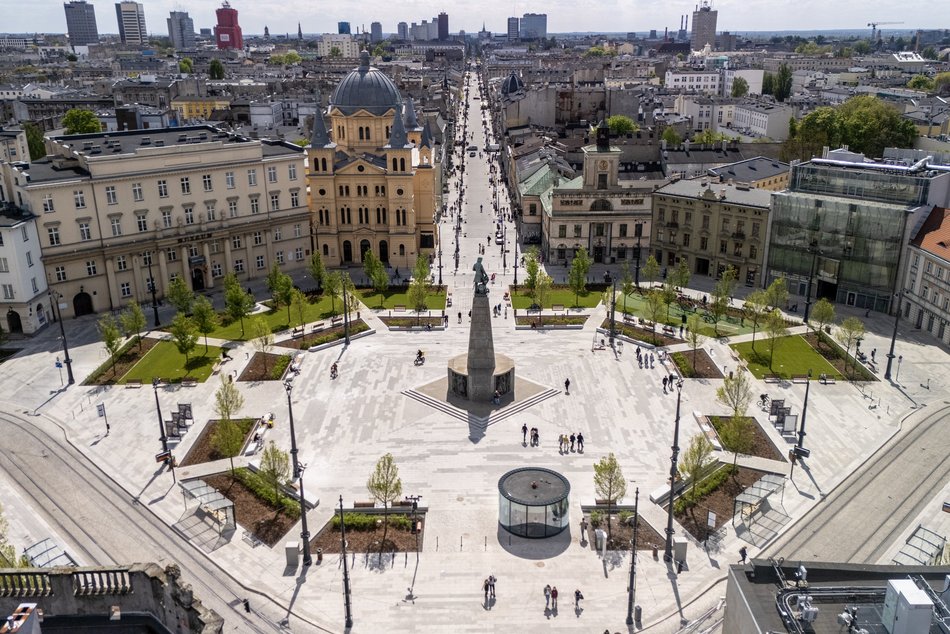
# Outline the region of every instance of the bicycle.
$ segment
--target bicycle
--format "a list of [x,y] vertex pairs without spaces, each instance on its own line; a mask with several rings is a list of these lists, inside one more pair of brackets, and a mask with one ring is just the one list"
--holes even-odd
[[767,409],[771,401],[771,400],[768,394],[761,394],[760,399],[757,403],[758,406],[763,409]]

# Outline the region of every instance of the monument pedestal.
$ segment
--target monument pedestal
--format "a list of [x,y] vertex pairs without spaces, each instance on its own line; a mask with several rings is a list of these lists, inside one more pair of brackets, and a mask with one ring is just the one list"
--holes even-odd
[[510,357],[500,354],[493,355],[494,361],[494,366],[487,378],[490,391],[477,391],[473,394],[472,386],[479,380],[485,380],[482,375],[473,381],[469,368],[469,354],[463,354],[449,359],[448,370],[448,380],[450,393],[471,401],[477,401],[486,402],[491,401],[496,390],[500,397],[505,397],[514,390],[515,380],[515,369],[514,362]]
[[515,376],[513,360],[504,355],[496,355],[493,348],[492,325],[488,295],[484,292],[476,292],[473,299],[469,348],[468,353],[452,358],[448,365],[448,379],[450,391],[455,395],[471,401],[484,402],[491,401],[496,393],[503,398],[514,389]]

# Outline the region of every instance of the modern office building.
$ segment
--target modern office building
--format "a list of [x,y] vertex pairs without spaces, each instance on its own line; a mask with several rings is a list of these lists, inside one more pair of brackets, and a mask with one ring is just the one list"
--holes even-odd
[[409,39],[409,25],[405,22],[399,22],[397,25],[397,35],[398,39],[404,41]]
[[526,13],[522,17],[520,23],[520,35],[521,39],[529,40],[546,39],[547,35],[547,14]]
[[508,41],[516,41],[519,37],[519,18],[515,17],[509,17],[507,21],[507,37]]
[[373,43],[377,43],[383,40],[382,27],[381,22],[372,22],[370,32],[370,41]]
[[123,43],[128,44],[143,45],[147,43],[148,38],[144,12],[144,7],[140,2],[126,0],[115,4],[118,25],[120,38]]
[[438,39],[443,42],[449,38],[449,18],[447,13],[441,12],[438,16]]
[[169,36],[175,50],[194,50],[196,47],[194,24],[188,13],[179,11],[172,11],[167,21]]
[[405,105],[393,81],[380,70],[370,66],[368,52],[360,54],[360,64],[338,84],[329,99],[330,133],[321,112],[314,120],[311,144],[308,148],[310,207],[315,229],[316,246],[328,267],[360,265],[366,252],[372,249],[386,265],[410,271],[419,253],[432,256],[437,250],[435,215],[441,208],[441,167],[436,161],[434,143],[428,127],[420,127],[410,100]]
[[718,11],[712,9],[709,0],[703,0],[693,13],[692,22],[692,29],[690,43],[692,50],[697,51],[701,50],[708,44],[711,48],[715,49],[716,45],[716,31]]
[[64,4],[69,42],[73,46],[83,46],[98,42],[98,33],[94,6],[85,0],[72,0]]
[[66,136],[50,138],[48,157],[29,163],[3,164],[4,199],[35,215],[47,284],[64,298],[63,316],[70,317],[122,307],[127,301],[150,301],[147,282],[153,277],[160,297],[172,277],[183,277],[195,291],[212,288],[228,272],[235,272],[242,281],[264,276],[275,263],[287,271],[307,267],[311,246],[303,149],[289,142],[251,139],[223,132],[211,126],[186,127]]
[[338,24],[338,34],[347,34],[347,35],[351,34],[351,27],[350,22],[346,21],[339,21]]
[[783,275],[788,281],[790,292],[805,296],[811,283],[813,299],[823,297],[841,304],[890,313],[906,255],[906,245],[935,206],[947,207],[950,200],[950,171],[945,165],[938,170],[928,170],[929,161],[925,158],[912,165],[867,162],[862,155],[842,150],[835,150],[806,163],[793,165],[787,191],[772,193],[772,227],[770,233],[767,282]]
[[216,9],[216,18],[217,22],[214,28],[214,34],[217,47],[220,50],[241,50],[244,48],[242,30],[238,18],[238,11],[232,8],[227,0],[225,0],[220,8]]

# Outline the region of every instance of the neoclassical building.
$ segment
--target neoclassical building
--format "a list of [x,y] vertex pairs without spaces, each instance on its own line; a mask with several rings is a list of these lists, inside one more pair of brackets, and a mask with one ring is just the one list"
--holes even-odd
[[383,72],[369,65],[369,55],[363,51],[359,67],[350,72],[335,89],[329,100],[329,131],[322,115],[315,116],[311,143],[308,149],[310,203],[316,246],[327,266],[360,266],[366,251],[373,250],[384,263],[405,270],[410,269],[419,253],[432,255],[438,247],[434,217],[441,204],[441,168],[435,159],[434,145],[429,128],[419,126],[411,99],[404,104],[395,85]]

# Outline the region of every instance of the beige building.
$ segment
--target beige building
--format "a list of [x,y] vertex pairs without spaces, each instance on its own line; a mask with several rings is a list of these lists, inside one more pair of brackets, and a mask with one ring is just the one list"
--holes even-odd
[[308,148],[310,201],[317,246],[327,266],[361,266],[365,251],[372,249],[385,264],[408,271],[415,262],[418,253],[432,255],[436,248],[434,216],[441,206],[441,167],[434,159],[433,142],[428,128],[419,126],[411,99],[404,105],[395,84],[381,71],[369,66],[368,54],[363,52],[360,65],[341,81],[329,99],[330,133],[322,115],[316,116],[311,144]]
[[737,269],[737,282],[749,286],[761,286],[768,241],[771,191],[752,187],[747,184],[718,183],[707,177],[697,179],[676,181],[657,190],[653,197],[653,250],[657,261],[666,269],[676,266],[679,260],[685,258],[693,275],[718,278],[729,265]]
[[584,147],[583,174],[554,188],[551,194],[550,208],[544,206],[542,220],[542,252],[547,262],[567,265],[581,247],[586,248],[595,264],[618,264],[625,261],[638,268],[642,266],[648,254],[651,231],[651,187],[631,188],[620,186],[618,178],[621,150],[609,144],[609,130],[603,122],[597,130],[597,143]]
[[61,312],[68,317],[117,308],[131,300],[150,301],[148,279],[154,277],[160,298],[170,278],[182,275],[196,292],[213,287],[230,270],[244,281],[265,275],[274,262],[286,270],[306,267],[311,247],[309,212],[306,202],[304,153],[301,148],[286,142],[251,139],[223,132],[211,126],[188,127],[55,137],[48,142],[50,153],[46,158],[24,165],[4,164],[2,177],[10,200],[35,214],[47,283],[70,305]]

